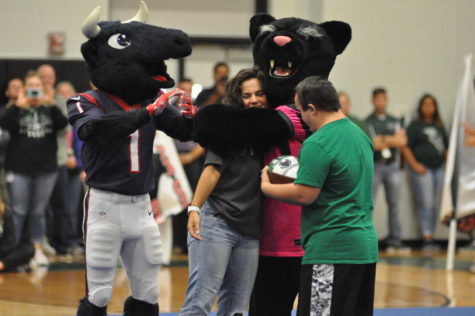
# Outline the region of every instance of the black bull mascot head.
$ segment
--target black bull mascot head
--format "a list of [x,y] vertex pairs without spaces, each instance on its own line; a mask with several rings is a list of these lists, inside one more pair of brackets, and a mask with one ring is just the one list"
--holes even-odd
[[164,61],[170,58],[182,58],[191,54],[191,43],[187,35],[179,30],[164,28],[146,24],[148,9],[142,0],[138,13],[131,19],[125,22],[115,21],[105,21],[99,22],[100,7],[96,8],[83,23],[82,31],[89,40],[81,45],[81,52],[87,62],[87,66],[92,83],[100,89],[121,98],[130,104],[138,103],[156,96],[160,88],[169,88],[174,86],[175,82],[167,73],[167,68]]

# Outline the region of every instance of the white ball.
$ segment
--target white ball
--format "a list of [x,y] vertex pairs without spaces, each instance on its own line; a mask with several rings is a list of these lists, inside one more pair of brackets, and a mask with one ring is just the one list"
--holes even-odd
[[271,161],[269,165],[269,171],[272,173],[287,177],[288,178],[295,179],[297,178],[297,174],[299,167],[299,163],[297,158],[293,156],[289,155],[285,155],[276,158]]

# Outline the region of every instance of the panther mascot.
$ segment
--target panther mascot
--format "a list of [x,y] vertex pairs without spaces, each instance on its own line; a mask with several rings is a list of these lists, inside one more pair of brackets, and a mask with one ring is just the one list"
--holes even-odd
[[[124,316],[155,316],[159,313],[157,275],[161,260],[161,249],[160,234],[152,214],[149,193],[153,186],[152,150],[155,133],[158,128],[175,138],[187,140],[191,131],[193,106],[179,90],[160,95],[160,89],[174,87],[174,81],[168,74],[164,60],[171,58],[181,58],[191,54],[191,44],[187,35],[180,30],[168,29],[146,24],[148,12],[145,2],[141,2],[140,9],[135,17],[127,21],[99,21],[100,7],[96,8],[84,22],[82,31],[88,39],[81,47],[92,83],[98,88],[72,97],[68,100],[68,119],[84,142],[81,154],[87,176],[86,184],[90,187],[85,197],[84,224],[83,228],[86,257],[86,295],[80,302],[77,312],[78,316],[107,316],[107,306],[111,298],[117,261],[120,256],[127,271],[132,292],[124,304]],[[167,106],[176,100],[186,111],[185,116],[174,106]]]

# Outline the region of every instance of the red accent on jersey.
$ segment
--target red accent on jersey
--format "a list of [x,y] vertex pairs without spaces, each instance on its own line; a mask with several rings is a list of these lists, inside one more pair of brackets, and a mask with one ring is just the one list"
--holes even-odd
[[80,94],[76,94],[82,96],[88,100],[88,101],[92,103],[98,107],[102,110],[104,110],[104,109],[98,102],[95,98],[88,94],[82,93],[78,93]]
[[108,96],[124,110],[127,111],[129,111],[133,109],[141,109],[141,108],[140,104],[129,105],[129,104],[120,98],[106,92],[104,93]]

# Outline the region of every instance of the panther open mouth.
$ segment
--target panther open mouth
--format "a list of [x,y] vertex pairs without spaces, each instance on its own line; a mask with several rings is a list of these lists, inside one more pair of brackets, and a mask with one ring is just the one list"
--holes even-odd
[[298,67],[295,63],[289,60],[285,60],[279,59],[281,60],[270,59],[269,62],[269,75],[274,78],[287,78],[292,76],[296,71]]

